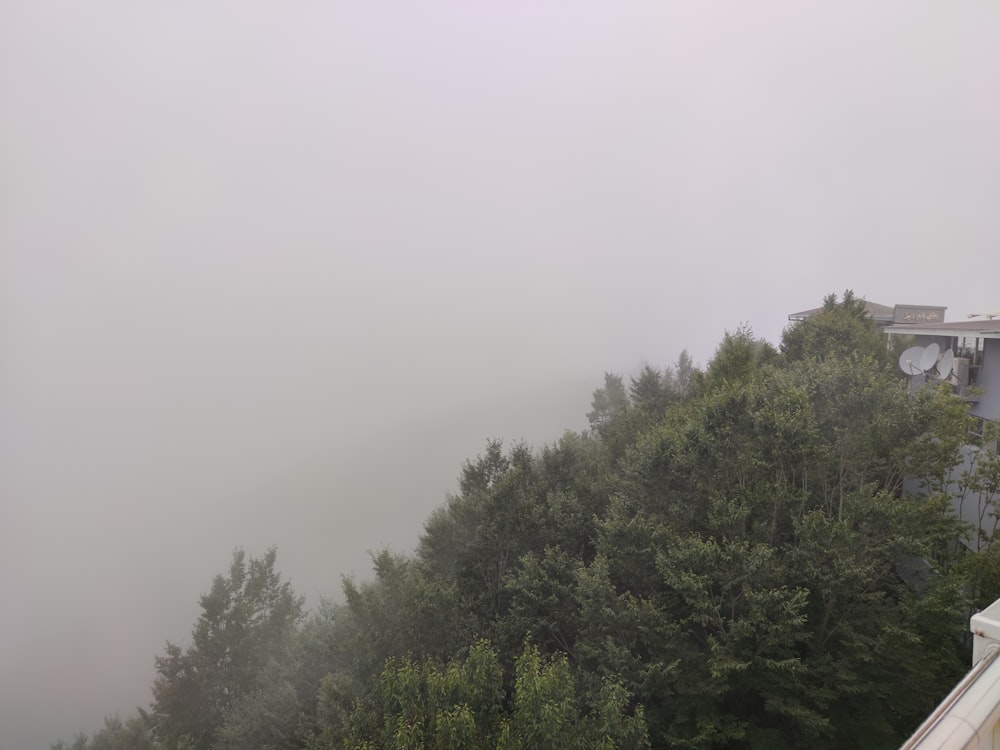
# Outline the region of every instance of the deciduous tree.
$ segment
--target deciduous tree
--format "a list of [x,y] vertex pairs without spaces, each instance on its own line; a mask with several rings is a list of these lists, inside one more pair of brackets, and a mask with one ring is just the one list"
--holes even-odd
[[157,675],[153,688],[153,713],[158,734],[171,749],[187,738],[198,750],[211,748],[233,708],[262,687],[261,680],[269,664],[286,662],[290,659],[292,638],[303,613],[303,601],[275,570],[276,551],[271,549],[261,558],[247,558],[241,549],[234,552],[228,576],[216,576],[210,592],[201,597],[202,612],[194,626],[192,644],[186,649],[168,642],[166,655],[155,659]]

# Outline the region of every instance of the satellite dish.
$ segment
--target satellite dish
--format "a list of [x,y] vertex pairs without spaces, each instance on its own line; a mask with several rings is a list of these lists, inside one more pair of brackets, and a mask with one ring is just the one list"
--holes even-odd
[[925,348],[920,360],[920,369],[926,372],[932,369],[936,363],[941,349],[937,343],[931,343]]
[[905,350],[900,356],[899,361],[899,365],[902,371],[908,375],[916,375],[922,372],[920,365],[924,351],[924,348],[920,346],[914,346]]
[[938,376],[942,379],[947,379],[951,373],[954,362],[954,354],[952,350],[948,348],[942,355],[937,364]]

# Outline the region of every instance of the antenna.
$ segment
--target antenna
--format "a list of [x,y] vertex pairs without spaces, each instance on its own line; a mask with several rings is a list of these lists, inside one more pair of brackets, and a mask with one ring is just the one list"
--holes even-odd
[[954,352],[949,347],[941,356],[937,364],[938,376],[943,380],[948,378],[951,374],[954,362]]
[[920,346],[914,346],[905,350],[900,356],[899,361],[899,365],[903,373],[911,376],[919,374],[923,371],[920,365],[924,352],[924,348]]
[[932,343],[925,347],[919,363],[920,369],[926,372],[932,369],[937,362],[940,351],[940,346],[936,343]]

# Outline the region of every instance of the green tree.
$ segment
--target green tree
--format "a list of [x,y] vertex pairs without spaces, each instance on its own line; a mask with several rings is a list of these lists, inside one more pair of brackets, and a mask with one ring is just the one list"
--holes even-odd
[[151,723],[148,716],[140,713],[140,715],[131,717],[124,723],[117,716],[105,718],[104,725],[91,739],[87,745],[85,750],[156,750],[157,746],[153,734]]
[[603,434],[609,429],[616,419],[620,418],[628,409],[629,404],[628,395],[621,376],[607,372],[604,377],[604,385],[593,392],[592,409],[587,416],[592,428]]
[[217,732],[213,749],[218,750],[242,750],[246,748],[293,748],[298,746],[298,724],[300,705],[294,685],[287,677],[277,674],[280,670],[275,669],[264,672],[254,689],[244,692],[233,704],[226,714],[224,722]]
[[594,553],[593,535],[595,519],[605,516],[611,497],[620,489],[619,472],[601,439],[589,433],[581,434],[566,432],[556,445],[543,447],[537,462],[538,480],[538,498],[543,510],[542,517],[543,528],[533,551],[550,547],[558,547],[577,559],[590,560]]
[[819,360],[852,356],[868,356],[883,365],[891,364],[892,356],[885,336],[878,328],[866,309],[864,300],[855,297],[852,291],[846,290],[839,303],[835,294],[828,295],[824,300],[822,312],[809,318],[795,322],[786,328],[782,336],[780,347],[782,354],[790,361]]
[[686,348],[681,352],[675,365],[672,369],[672,376],[670,384],[676,396],[682,398],[689,397],[692,393],[696,376],[698,371]]
[[480,622],[490,621],[505,612],[504,580],[522,555],[535,547],[544,529],[546,512],[538,467],[530,450],[524,444],[515,444],[505,455],[500,453],[499,444],[490,444],[486,455],[466,465],[460,480],[461,494],[450,498],[445,508],[433,515],[426,525],[419,552],[422,561],[432,575],[443,575],[446,580],[455,580],[459,594]]
[[[974,507],[978,528],[971,530],[975,537],[973,546],[979,551],[991,551],[1000,536],[1000,451],[1000,423],[986,422],[983,426],[982,433],[972,445],[962,445],[966,458],[956,480],[954,472],[950,475],[948,489],[960,498],[960,502]],[[969,428],[973,428],[974,420],[970,419]],[[960,506],[960,514],[965,509]]]
[[748,381],[756,378],[761,369],[776,362],[778,354],[772,345],[762,339],[755,338],[751,326],[743,324],[733,332],[727,330],[705,372],[695,375],[694,386],[700,393],[729,384]]
[[79,732],[74,738],[73,742],[67,745],[62,739],[50,745],[50,750],[86,750],[88,742],[88,738],[85,733]]
[[543,658],[536,647],[526,644],[516,666],[515,690],[512,711],[504,723],[497,750],[532,750],[543,748],[574,750],[581,747],[608,750],[616,748],[632,748],[639,750],[650,746],[641,706],[636,707],[634,714],[629,713],[630,696],[618,681],[607,680],[600,691],[598,703],[589,714],[581,714],[577,707],[575,680],[565,655],[557,654],[550,659]]
[[[809,690],[820,700],[831,727],[826,746],[895,747],[913,730],[968,667],[957,636],[961,633],[965,598],[951,573],[932,575],[919,589],[898,575],[902,561],[931,558],[934,551],[954,538],[956,529],[939,497],[923,500],[866,492],[849,495],[841,517],[832,517],[817,508],[796,522],[796,541],[788,550],[789,578],[809,591],[808,615],[811,626],[805,657],[813,685]],[[919,661],[906,657],[911,653],[921,653]]]
[[670,401],[672,394],[669,384],[666,380],[664,374],[647,364],[643,366],[638,376],[630,379],[629,394],[632,405],[651,423],[655,422],[662,418]]
[[193,628],[193,642],[186,650],[168,642],[166,655],[155,659],[157,675],[153,688],[153,714],[158,734],[171,749],[187,738],[198,749],[212,747],[235,706],[242,705],[261,688],[266,668],[273,663],[287,663],[290,659],[292,639],[303,614],[303,601],[274,569],[277,553],[271,548],[263,558],[247,558],[242,550],[235,550],[228,576],[216,576],[210,592],[201,597],[202,612]]
[[618,460],[624,453],[632,439],[632,430],[629,418],[631,410],[628,394],[621,376],[605,372],[604,385],[593,392],[592,409],[587,415],[592,430],[601,438],[608,450],[612,460]]
[[680,643],[674,647],[682,658],[667,736],[677,745],[691,747],[718,747],[744,741],[750,747],[793,747],[815,742],[825,727],[825,721],[808,692],[803,691],[805,669],[799,649],[808,636],[805,611],[808,594],[805,589],[788,585],[779,550],[767,544],[727,539],[702,538],[691,535],[678,538],[656,557],[671,614],[681,626]]
[[495,747],[503,711],[503,677],[496,653],[484,642],[477,642],[443,665],[436,659],[391,658],[386,661],[372,690],[363,698],[357,697],[341,675],[331,675],[324,680],[321,691],[318,731],[308,743],[313,748],[360,748],[457,750]]
[[[163,748],[305,748],[309,750],[405,748],[786,748],[895,747],[966,670],[963,612],[1000,594],[1000,547],[986,527],[978,554],[956,543],[963,530],[950,512],[947,494],[959,489],[978,499],[985,522],[996,510],[1000,465],[988,442],[970,449],[965,404],[943,389],[926,388],[912,398],[895,374],[863,303],[848,293],[842,303],[828,297],[824,313],[785,332],[781,354],[745,326],[726,334],[705,372],[696,371],[685,352],[666,373],[646,366],[627,388],[611,373],[594,395],[588,432],[568,434],[540,451],[493,441],[461,470],[458,492],[428,518],[416,555],[376,554],[374,581],[344,581],[345,604],[325,604],[302,624],[301,602],[273,572],[274,555],[248,564],[239,552],[228,575],[215,579],[187,649],[171,644],[158,660],[153,719]],[[101,741],[118,741],[127,725],[106,724]]]
[[340,670],[361,682],[379,674],[386,659],[407,657],[446,659],[473,637],[477,620],[470,610],[469,602],[461,596],[456,579],[427,573],[417,561],[383,551],[374,557],[375,580],[358,584],[347,578],[342,583],[347,605],[338,613],[338,625],[332,633],[334,648],[344,656],[338,660]]
[[505,701],[504,674],[496,651],[481,640],[443,664],[435,660],[390,659],[382,670],[377,687],[366,700],[354,702],[345,723],[347,703],[337,697],[338,687],[331,683],[327,689],[330,703],[338,704],[337,717],[313,746],[318,749],[335,747],[362,748],[441,750],[585,748],[641,750],[650,746],[641,707],[633,707],[630,694],[616,680],[604,680],[595,704],[583,709],[567,658],[561,654],[545,659],[536,647],[526,644],[516,663],[511,701]]

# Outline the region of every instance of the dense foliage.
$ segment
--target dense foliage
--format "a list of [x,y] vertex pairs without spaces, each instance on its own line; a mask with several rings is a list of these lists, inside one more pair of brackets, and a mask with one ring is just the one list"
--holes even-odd
[[[629,383],[609,372],[593,397],[589,432],[567,434],[539,451],[492,442],[462,469],[458,492],[429,517],[414,555],[377,554],[372,582],[343,581],[345,603],[326,605],[303,620],[302,602],[274,571],[275,552],[248,561],[237,551],[229,575],[216,578],[187,650],[171,644],[158,659],[153,708],[124,723],[113,718],[92,738],[77,737],[76,750],[107,748],[356,748],[888,748],[898,746],[968,668],[965,620],[970,607],[1000,595],[1000,565],[990,542],[974,555],[957,541],[964,534],[944,494],[970,426],[963,404],[946,392],[928,388],[912,398],[894,371],[891,353],[860,302],[848,294],[841,303],[829,297],[822,315],[790,326],[777,349],[742,328],[726,335],[704,372],[695,369],[686,353],[665,372],[646,365]],[[983,453],[981,473],[964,479],[996,490],[997,461]],[[920,494],[904,494],[904,476],[919,481]]]

